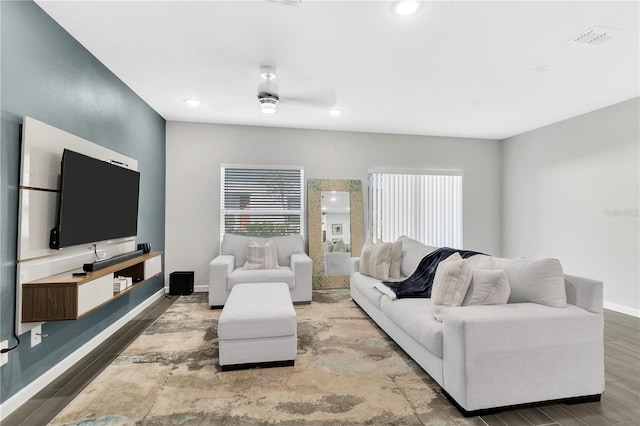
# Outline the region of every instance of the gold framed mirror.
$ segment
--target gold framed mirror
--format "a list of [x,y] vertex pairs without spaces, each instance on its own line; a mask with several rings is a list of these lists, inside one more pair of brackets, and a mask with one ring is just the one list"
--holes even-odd
[[363,242],[363,211],[362,184],[360,180],[326,179],[308,179],[308,217],[309,255],[313,261],[313,289],[340,288],[349,288],[349,266],[351,257],[360,255]]

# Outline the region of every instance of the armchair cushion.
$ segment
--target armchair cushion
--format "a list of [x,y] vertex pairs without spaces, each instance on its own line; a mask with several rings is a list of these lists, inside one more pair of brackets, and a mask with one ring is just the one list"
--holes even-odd
[[227,290],[231,290],[235,284],[265,282],[286,282],[290,289],[295,288],[295,280],[294,273],[289,266],[276,269],[250,270],[242,268],[237,268],[229,274],[226,284]]

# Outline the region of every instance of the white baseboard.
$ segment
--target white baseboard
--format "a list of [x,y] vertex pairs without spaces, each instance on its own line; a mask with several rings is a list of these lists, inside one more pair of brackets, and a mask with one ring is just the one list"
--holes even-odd
[[636,317],[640,317],[640,309],[636,309],[610,302],[604,301],[603,305],[605,309],[607,309],[621,313]]
[[0,421],[2,421],[17,409],[54,380],[79,361],[118,330],[158,299],[164,295],[164,289],[161,289],[148,298],[93,338],[32,382],[30,383],[0,405]]

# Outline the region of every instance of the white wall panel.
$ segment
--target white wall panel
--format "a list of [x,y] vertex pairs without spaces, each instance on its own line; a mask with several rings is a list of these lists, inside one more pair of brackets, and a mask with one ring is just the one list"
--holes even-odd
[[132,170],[137,170],[137,161],[121,154],[29,117],[24,117],[23,136],[22,155],[22,160],[20,186],[54,190],[59,190],[60,161],[62,157],[62,153],[65,148],[99,159],[114,160],[124,163]]
[[[16,286],[16,331],[18,336],[39,324],[21,322],[22,294],[22,283],[78,268],[94,260],[93,246],[85,245],[71,247],[60,250],[49,250],[49,240],[50,230],[55,226],[62,152],[66,148],[96,158],[118,161],[127,165],[129,169],[137,170],[137,161],[128,157],[29,117],[25,117],[23,123],[18,234],[18,262]],[[135,238],[125,238],[98,243],[97,248],[100,257],[107,257],[135,250]]]

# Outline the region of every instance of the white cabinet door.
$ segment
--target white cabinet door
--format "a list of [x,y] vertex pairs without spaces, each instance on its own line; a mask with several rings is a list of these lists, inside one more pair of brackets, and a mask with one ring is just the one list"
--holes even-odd
[[112,273],[83,284],[79,286],[78,293],[78,314],[79,316],[111,300],[114,296],[113,287],[113,283],[114,277]]

